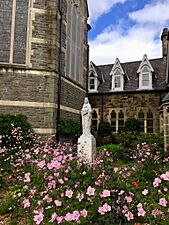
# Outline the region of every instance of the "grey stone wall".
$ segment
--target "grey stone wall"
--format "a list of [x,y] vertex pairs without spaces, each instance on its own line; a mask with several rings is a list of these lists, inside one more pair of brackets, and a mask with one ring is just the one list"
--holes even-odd
[[67,81],[62,80],[61,89],[61,104],[68,107],[78,110],[81,110],[84,100],[85,96],[85,90],[84,90],[79,86],[76,84],[72,85],[72,84],[65,82]]
[[[62,44],[61,55],[59,57],[60,24],[60,18],[58,10],[58,0],[32,0],[31,3],[33,8],[30,9],[29,22],[29,36],[26,50],[25,42],[19,41],[22,37],[21,33],[22,28],[18,22],[15,32],[17,39],[14,49],[14,55],[16,59],[15,63],[3,65],[4,57],[9,58],[9,40],[1,45],[0,46],[0,113],[22,114],[26,115],[34,128],[45,129],[49,128],[54,130],[56,127],[57,98],[58,86],[59,58],[61,57],[61,76],[65,78],[62,79],[61,100],[61,107],[66,110],[61,110],[61,116],[71,118],[79,121],[80,116],[77,112],[81,110],[85,95],[85,78],[86,74],[85,69],[87,65],[86,56],[86,50],[83,51],[84,55],[84,62],[82,66],[84,70],[83,74],[84,78],[83,83],[80,85],[65,76],[66,45],[67,1],[63,0],[62,25]],[[8,26],[4,32],[7,33],[0,33],[0,43],[2,38],[5,40],[3,35],[9,35],[10,27],[10,22],[6,21]],[[87,43],[86,36],[85,34],[82,46],[85,48]],[[12,0],[5,0],[5,4],[10,6],[12,4]],[[22,15],[25,23],[26,25],[27,14]],[[17,54],[21,48],[21,44],[23,46],[21,54]],[[0,19],[1,17],[3,7],[0,7]],[[22,61],[21,63],[26,65],[18,65],[19,61],[18,60]],[[23,54],[26,54],[27,58],[22,57]],[[86,34],[87,23],[84,32]],[[11,9],[9,6],[9,13],[11,13]],[[17,11],[21,8],[18,6]],[[7,13],[6,16],[10,16]]]
[[89,97],[92,108],[98,108],[99,110],[99,117],[102,118],[102,108],[103,110],[103,119],[108,119],[111,110],[114,109],[122,110],[124,112],[125,120],[129,117],[137,117],[138,113],[142,108],[144,112],[148,112],[149,108],[153,114],[154,123],[154,127],[153,132],[158,133],[160,132],[159,116],[159,112],[158,109],[162,99],[165,95],[167,93],[163,92],[148,92],[128,93],[122,93],[122,92],[118,94],[113,93],[112,95],[103,95],[103,100],[101,96],[102,95],[95,95],[89,94]]

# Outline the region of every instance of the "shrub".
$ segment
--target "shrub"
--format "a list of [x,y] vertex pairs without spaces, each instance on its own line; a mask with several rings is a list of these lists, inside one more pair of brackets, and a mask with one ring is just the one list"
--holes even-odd
[[138,131],[139,133],[140,129],[140,124],[139,120],[133,117],[129,118],[125,121],[124,127],[124,131],[127,132],[133,132]]
[[103,138],[104,137],[111,136],[112,132],[112,129],[110,123],[107,121],[102,121],[99,123],[98,132],[97,131],[98,136],[99,136]]
[[[26,116],[22,115],[8,115],[10,114],[5,115],[1,114],[3,115],[0,115],[0,162],[0,168],[3,168],[3,171],[7,171],[11,169],[9,162],[10,158],[16,157],[15,156],[15,155],[20,149],[25,150],[28,148],[32,148],[30,147],[33,146],[32,126],[28,123]],[[7,160],[4,159],[9,159]]]
[[60,128],[59,126],[61,136],[64,138],[66,138],[73,142],[76,142],[78,137],[79,137],[82,131],[82,127],[81,127],[80,123],[77,122],[70,119],[65,118],[61,118],[60,123]]
[[96,140],[97,140],[97,145],[100,146],[105,145],[111,143],[116,143],[116,136],[112,133],[112,129],[110,123],[107,121],[101,121],[98,128]]
[[120,144],[121,152],[126,153],[130,156],[131,155],[133,154],[133,150],[134,152],[137,148],[137,145],[140,144],[145,143],[149,145],[154,153],[156,153],[158,147],[158,151],[160,152],[160,157],[162,157],[164,153],[164,147],[163,136],[160,134],[154,134],[150,133],[144,134],[146,133],[128,132],[122,132],[117,135],[117,139],[119,146]]
[[15,147],[15,149],[19,147],[26,149],[30,144],[30,138],[28,134],[29,134],[33,131],[31,126],[27,120],[27,117],[23,115],[17,114],[19,115],[1,114],[0,117],[0,129],[1,141],[0,146],[2,147],[11,148]]
[[110,152],[112,153],[113,160],[118,160],[120,157],[122,153],[121,149],[118,144],[112,144],[111,142],[111,144],[100,146],[102,147],[97,147],[97,152],[99,152],[105,149]]

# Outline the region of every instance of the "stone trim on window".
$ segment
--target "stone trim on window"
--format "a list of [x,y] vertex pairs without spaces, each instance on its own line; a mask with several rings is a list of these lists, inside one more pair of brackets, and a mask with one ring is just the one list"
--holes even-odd
[[153,114],[151,110],[150,109],[147,111],[143,111],[143,109],[140,109],[138,113],[138,119],[140,122],[140,127],[142,132],[147,133],[153,133],[154,127]]
[[90,62],[89,71],[88,85],[88,89],[90,93],[93,92],[97,92],[99,82],[98,81],[98,75],[96,71],[92,62]]
[[119,108],[117,109],[110,109],[109,112],[109,116],[108,121],[110,122],[112,129],[113,132],[118,132],[122,131],[124,127],[124,123],[126,119],[125,117],[125,113],[126,115],[124,108],[123,110]]
[[[30,6],[31,0],[26,0],[22,2],[22,3],[16,0],[10,0],[9,2],[7,1],[1,1],[0,4],[0,13],[1,15],[5,14],[3,18],[2,16],[0,21],[2,30],[0,28],[0,44],[1,42],[0,51],[0,63],[5,65],[6,64],[23,65],[23,66],[27,64],[28,39],[29,33],[29,22]],[[3,10],[6,10],[4,14]]]
[[118,58],[116,58],[115,63],[111,71],[110,76],[112,76],[112,80],[111,91],[123,91],[124,89],[124,71],[122,67]]
[[97,131],[99,124],[100,121],[99,110],[98,108],[93,108],[92,111],[92,129],[95,131]]
[[138,75],[139,73],[139,90],[143,90],[148,89],[148,90],[153,88],[152,78],[152,74],[154,71],[154,70],[151,65],[147,57],[147,55],[144,55],[143,59],[140,65],[138,70],[137,71]]
[[82,55],[83,57],[83,51],[82,44],[83,44],[82,40],[84,39],[83,28],[83,24],[84,22],[81,15],[80,4],[77,4],[73,1],[68,0],[67,3],[67,31],[66,58],[66,76],[67,76],[78,82],[79,84],[83,84],[83,78],[82,74],[83,62]]

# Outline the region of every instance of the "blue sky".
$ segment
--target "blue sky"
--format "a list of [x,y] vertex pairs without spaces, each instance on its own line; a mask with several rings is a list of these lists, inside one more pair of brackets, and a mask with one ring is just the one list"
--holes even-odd
[[90,55],[90,60],[97,64],[105,64],[114,63],[116,57],[118,57],[121,62],[133,61],[142,60],[144,54],[148,54],[147,55],[149,59],[154,58],[159,58],[162,56],[161,49],[161,34],[164,27],[169,27],[169,0],[88,0],[88,4],[90,17],[88,22],[93,27],[89,33]]

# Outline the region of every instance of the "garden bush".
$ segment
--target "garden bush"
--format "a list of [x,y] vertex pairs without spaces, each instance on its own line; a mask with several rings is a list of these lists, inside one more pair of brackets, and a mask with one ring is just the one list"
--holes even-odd
[[122,149],[120,148],[118,144],[107,144],[109,145],[105,145],[98,147],[97,148],[97,152],[99,152],[106,149],[107,151],[111,152],[112,156],[114,161],[116,161],[120,159],[122,153]]
[[80,136],[82,132],[82,128],[80,123],[77,122],[70,119],[65,118],[61,118],[60,122],[60,126],[59,126],[61,137],[64,138],[69,139],[69,141],[75,143],[73,142],[77,142],[78,137]]
[[[24,150],[33,146],[33,131],[31,126],[27,120],[26,116],[22,115],[14,115],[4,114],[0,115],[0,154],[1,152],[0,159],[0,166],[1,168],[3,163],[3,170],[6,171],[11,170],[11,165],[10,167],[8,158],[9,159],[16,156],[16,154],[20,149]],[[1,170],[0,173],[0,179],[2,179],[1,174]]]
[[160,151],[160,156],[162,157],[164,153],[164,145],[163,136],[160,134],[147,133],[147,134],[140,132],[141,133],[133,132],[122,132],[118,134],[116,139],[117,139],[120,149],[121,147],[121,152],[126,153],[129,155],[132,155],[135,150],[137,149],[137,145],[145,142],[146,143],[150,146],[152,150],[156,151],[156,146],[158,146],[158,151]]
[[101,121],[99,124],[99,125],[97,133],[96,142],[97,140],[97,146],[100,146],[112,143],[115,144],[117,143],[116,138],[116,134],[114,134],[112,133],[112,129],[110,123],[107,121]]
[[140,124],[139,120],[133,117],[129,118],[128,117],[126,121],[125,122],[124,127],[124,131],[127,132],[140,132]]
[[[33,132],[32,128],[28,121],[26,116],[18,114],[19,115],[1,114],[0,117],[0,136],[1,141],[0,145],[1,147],[12,148],[14,147],[17,148],[17,143],[23,148],[27,148],[27,142],[29,139],[28,134]],[[28,141],[28,145],[30,145],[30,144]]]

